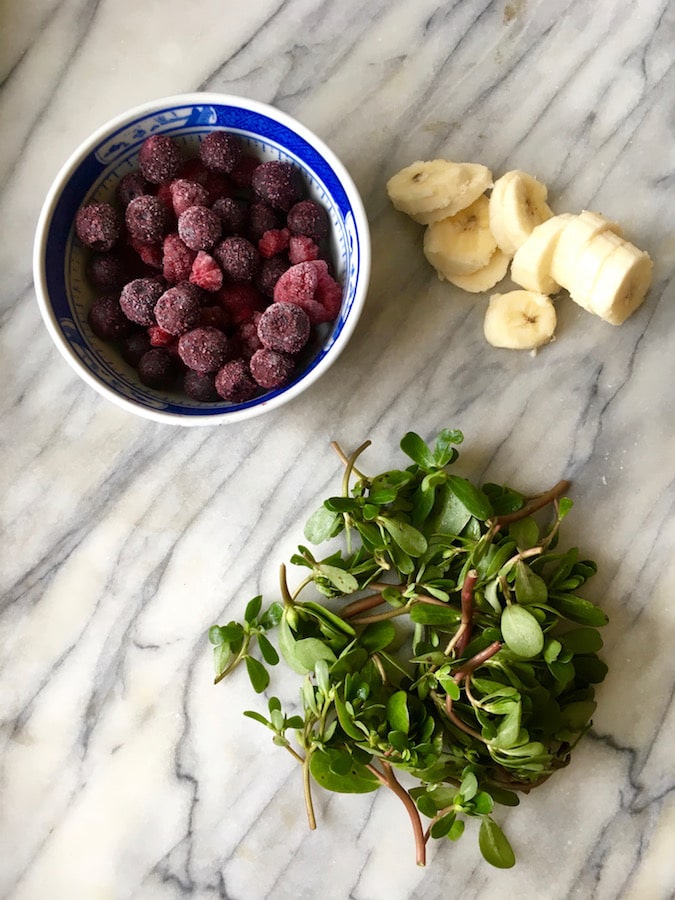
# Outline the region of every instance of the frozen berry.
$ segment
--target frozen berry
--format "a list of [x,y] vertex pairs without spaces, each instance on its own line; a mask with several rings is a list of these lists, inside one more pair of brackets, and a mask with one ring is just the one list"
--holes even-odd
[[185,210],[193,206],[206,206],[208,203],[208,192],[204,186],[195,181],[179,178],[171,182],[169,188],[172,206],[174,212],[176,216],[180,216]]
[[150,183],[157,184],[171,180],[177,176],[181,166],[181,155],[178,146],[168,135],[152,135],[143,142],[139,151],[139,167],[142,174]]
[[320,254],[318,245],[309,237],[302,235],[294,235],[290,237],[288,253],[289,260],[292,265],[318,259]]
[[134,329],[133,325],[125,315],[120,306],[118,297],[114,295],[105,295],[96,299],[91,306],[88,317],[89,324],[94,334],[102,340],[113,341],[122,339],[128,336]]
[[288,211],[287,221],[288,227],[293,234],[309,237],[318,244],[327,236],[329,228],[329,219],[326,210],[313,200],[304,200],[297,203]]
[[176,340],[175,336],[166,331],[158,325],[153,325],[146,330],[152,347],[168,347]]
[[217,328],[208,326],[194,328],[181,336],[178,343],[178,354],[187,367],[203,373],[215,372],[222,367],[228,356],[228,340],[225,334]]
[[155,317],[158,325],[165,331],[173,335],[179,336],[198,325],[200,313],[200,304],[196,293],[188,283],[182,283],[165,291],[159,298],[155,306]]
[[251,373],[257,384],[264,388],[269,389],[280,387],[288,381],[293,372],[295,365],[294,359],[290,355],[263,348],[254,353],[249,364]]
[[87,261],[85,270],[88,281],[96,288],[104,290],[113,290],[121,288],[125,282],[126,268],[121,259],[115,252],[93,253]]
[[192,399],[201,402],[211,402],[216,401],[220,398],[215,387],[215,376],[211,373],[201,373],[189,368],[185,373],[183,383],[185,394]]
[[221,226],[219,216],[208,208],[201,206],[193,206],[184,211],[178,218],[178,234],[185,244],[192,250],[211,250],[221,236]]
[[118,202],[122,207],[126,208],[131,201],[142,195],[151,193],[151,186],[139,170],[134,170],[124,175],[120,180],[116,188],[116,198]]
[[75,225],[76,233],[82,244],[96,251],[103,252],[111,250],[118,240],[120,233],[120,220],[117,211],[109,203],[90,203],[80,208],[76,214]]
[[163,244],[163,274],[166,281],[173,284],[189,280],[192,265],[197,253],[186,246],[177,233],[172,232],[165,237]]
[[144,331],[140,331],[132,334],[125,338],[121,346],[121,353],[126,362],[134,368],[137,368],[141,358],[152,347],[148,333]]
[[248,223],[248,215],[246,206],[240,201],[230,197],[221,197],[214,202],[211,208],[220,217],[222,234],[225,236],[243,233],[247,227]]
[[223,281],[223,272],[212,256],[200,250],[197,254],[193,264],[189,278],[190,282],[209,292],[216,292],[222,287]]
[[163,266],[163,260],[162,245],[159,243],[149,243],[143,242],[130,236],[130,244],[134,251],[145,265],[157,270],[161,270]]
[[275,285],[281,276],[289,267],[289,262],[284,256],[277,256],[270,259],[264,259],[255,281],[256,286],[265,296],[269,297],[273,296]]
[[139,278],[128,282],[122,290],[120,297],[120,305],[124,313],[131,321],[141,325],[148,326],[156,323],[154,309],[157,302],[164,291],[162,284],[153,278]]
[[253,398],[258,393],[258,386],[252,377],[249,367],[243,359],[234,359],[227,363],[217,372],[215,380],[216,391],[223,399],[236,402],[242,402]]
[[268,231],[284,227],[283,215],[278,211],[274,209],[267,203],[261,200],[253,199],[249,207],[249,235],[252,241],[256,242],[261,239],[264,233]]
[[250,360],[254,353],[263,347],[263,345],[258,334],[258,326],[262,313],[254,311],[251,319],[241,324],[235,333],[233,342],[238,349],[240,355],[246,360]]
[[310,322],[308,316],[302,308],[295,304],[279,302],[273,304],[262,313],[258,325],[258,335],[263,346],[268,349],[285,353],[292,354],[299,352],[308,341],[310,332]]
[[208,169],[221,173],[231,173],[242,156],[243,149],[241,141],[235,136],[223,131],[213,131],[205,136],[200,144],[199,151],[200,159]]
[[230,175],[233,182],[237,187],[246,189],[251,187],[252,177],[253,173],[260,163],[257,158],[248,154],[243,154],[234,168]]
[[175,370],[175,365],[173,357],[165,348],[151,348],[140,358],[138,365],[138,372],[141,382],[150,387],[161,389],[170,387]]
[[241,282],[248,282],[253,280],[260,266],[260,256],[256,247],[245,238],[237,236],[230,236],[225,238],[215,247],[214,256],[223,269],[225,277],[232,281]]
[[217,297],[234,324],[240,324],[251,319],[256,311],[262,309],[266,304],[260,293],[249,283],[234,283],[225,285]]
[[342,300],[342,287],[329,275],[327,264],[324,260],[315,260],[291,266],[278,280],[274,290],[274,301],[295,303],[304,309],[308,316],[312,325],[333,321],[338,315]]
[[219,305],[205,306],[200,308],[199,326],[208,326],[217,328],[224,332],[230,327],[230,318],[224,307]]
[[279,161],[262,162],[252,174],[252,186],[255,193],[273,207],[287,211],[302,198],[304,188],[301,174],[298,168],[290,163]]
[[273,229],[265,232],[258,242],[258,248],[260,255],[264,258],[270,258],[287,250],[289,246],[290,233],[288,229],[285,228],[281,229]]
[[232,196],[234,192],[233,185],[226,175],[208,170],[205,182],[205,188],[207,191],[208,201],[207,205],[212,206],[217,200]]
[[203,163],[198,157],[191,158],[184,162],[179,171],[178,177],[184,179],[195,181],[205,186],[209,170],[205,167]]
[[143,195],[132,200],[126,208],[125,217],[126,226],[132,238],[145,244],[155,244],[160,243],[167,229],[168,221],[167,209],[163,202],[155,196]]

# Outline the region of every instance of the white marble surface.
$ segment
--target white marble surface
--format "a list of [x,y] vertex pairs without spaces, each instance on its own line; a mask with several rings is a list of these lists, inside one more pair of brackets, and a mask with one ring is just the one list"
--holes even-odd
[[[176,898],[394,900],[398,898],[660,900],[675,893],[673,505],[675,499],[674,78],[675,8],[665,0],[459,2],[323,0],[146,0],[1,0],[0,305],[2,388],[0,403],[2,555],[0,633],[0,896],[17,900],[172,900]],[[370,436],[369,468],[394,463],[398,439],[409,428],[431,437],[441,426],[461,427],[465,434],[464,471],[534,490],[569,476],[576,505],[566,534],[601,565],[588,593],[610,612],[604,656],[610,666],[593,727],[567,770],[502,817],[520,861],[508,872],[482,864],[474,837],[432,848],[427,869],[414,867],[407,819],[394,797],[317,795],[319,831],[307,832],[296,766],[241,711],[255,703],[243,675],[212,687],[208,625],[235,616],[258,590],[273,591],[277,568],[300,540],[302,524],[338,474],[339,465],[327,448],[332,438],[351,448]],[[196,89],[223,90],[274,103],[319,133],[343,159],[362,192],[373,229],[373,278],[366,309],[353,341],[329,375],[285,409],[230,428],[186,430],[152,424],[117,409],[78,380],[51,343],[34,302],[30,256],[35,219],[52,177],[79,140],[112,115],[146,99]],[[655,259],[654,287],[642,309],[618,329],[560,299],[558,339],[536,356],[492,349],[482,341],[483,298],[472,298],[439,283],[420,255],[421,229],[392,210],[383,191],[386,177],[414,159],[439,156],[484,162],[497,173],[518,166],[547,181],[556,211],[596,208],[617,219]]]

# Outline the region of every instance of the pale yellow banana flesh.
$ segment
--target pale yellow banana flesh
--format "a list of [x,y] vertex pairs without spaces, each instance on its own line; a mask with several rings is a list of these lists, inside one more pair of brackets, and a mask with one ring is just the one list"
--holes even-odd
[[556,294],[560,289],[560,285],[551,275],[552,262],[561,233],[574,218],[572,214],[562,214],[553,217],[536,226],[523,244],[516,251],[511,264],[511,279],[517,284],[525,289],[545,294]]
[[487,266],[496,249],[496,243],[489,229],[488,198],[483,194],[468,207],[455,215],[431,224],[425,230],[423,248],[426,259],[443,277],[449,278],[471,274]]
[[554,214],[546,202],[548,192],[546,186],[530,175],[519,170],[513,170],[505,174],[495,182],[490,199],[490,227],[499,247],[510,259],[537,226]]
[[420,224],[428,224],[454,215],[471,204],[492,185],[492,174],[488,168],[479,164],[454,162],[446,160],[416,161],[398,172],[388,180],[386,187],[390,199],[395,208],[408,215]]
[[502,294],[495,294],[491,296],[484,320],[484,332],[486,340],[495,347],[511,349],[534,349],[552,340],[557,322],[555,307],[547,295],[525,290],[517,290]]
[[587,300],[590,311],[613,325],[620,325],[642,304],[651,284],[653,264],[648,254],[629,243],[625,242],[608,255],[600,268]]
[[553,279],[569,289],[565,281],[569,276],[570,271],[576,266],[578,260],[589,244],[601,235],[613,235],[621,240],[623,236],[619,225],[609,220],[600,214],[589,211],[584,211],[578,215],[573,216],[559,237],[551,263],[550,273]]
[[491,289],[503,279],[507,273],[509,262],[508,257],[497,248],[493,254],[487,266],[471,274],[463,276],[455,276],[447,278],[450,283],[470,293],[481,293]]

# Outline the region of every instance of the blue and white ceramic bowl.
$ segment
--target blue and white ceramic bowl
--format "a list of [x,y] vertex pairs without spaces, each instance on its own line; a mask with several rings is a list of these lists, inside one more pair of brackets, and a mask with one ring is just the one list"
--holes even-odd
[[[165,98],[135,108],[104,125],[74,152],[54,181],[40,215],[34,247],[34,277],[41,314],[56,345],[75,371],[103,396],[129,411],[160,422],[188,425],[214,424],[237,421],[275,408],[297,396],[326,372],[345,346],[353,332],[365,301],[370,269],[370,240],[367,220],[358,191],[343,165],[323,142],[290,116],[262,103],[227,95],[200,93]],[[331,240],[336,276],[344,288],[340,317],[325,330],[309,354],[304,368],[288,385],[245,403],[202,403],[146,387],[113,347],[95,337],[86,319],[94,294],[84,275],[85,252],[74,238],[74,217],[81,204],[112,199],[117,181],[136,167],[139,147],[148,134],[165,133],[185,147],[186,155],[196,155],[199,139],[217,128],[236,133],[261,160],[279,159],[292,162],[303,171],[310,195],[327,209],[332,226]]]

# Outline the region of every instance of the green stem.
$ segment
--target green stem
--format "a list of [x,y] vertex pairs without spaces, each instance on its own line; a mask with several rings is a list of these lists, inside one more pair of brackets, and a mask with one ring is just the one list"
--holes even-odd
[[308,749],[305,757],[302,762],[303,772],[303,785],[308,824],[310,830],[315,830],[317,826],[313,805],[311,790],[311,775],[309,765],[313,750]]

